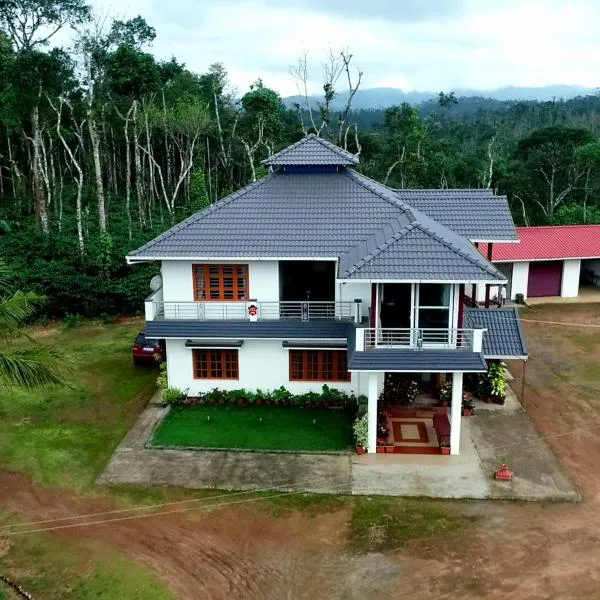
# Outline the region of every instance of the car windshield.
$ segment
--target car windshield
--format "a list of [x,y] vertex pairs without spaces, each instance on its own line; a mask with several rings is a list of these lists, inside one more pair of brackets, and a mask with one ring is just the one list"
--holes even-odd
[[142,334],[138,334],[137,338],[136,339],[136,343],[140,345],[151,346],[155,347],[159,345],[157,339],[147,338]]

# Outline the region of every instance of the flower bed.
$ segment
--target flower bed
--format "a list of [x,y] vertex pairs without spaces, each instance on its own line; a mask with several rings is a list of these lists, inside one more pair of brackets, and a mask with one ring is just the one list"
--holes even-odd
[[308,392],[301,394],[294,394],[282,386],[276,390],[270,391],[257,390],[253,391],[242,389],[226,390],[217,388],[197,396],[188,396],[184,393],[170,395],[165,398],[169,404],[180,406],[209,405],[261,405],[292,406],[306,408],[315,408],[319,407],[332,408],[339,408],[344,407],[355,410],[359,401],[363,398],[323,385],[321,393]]

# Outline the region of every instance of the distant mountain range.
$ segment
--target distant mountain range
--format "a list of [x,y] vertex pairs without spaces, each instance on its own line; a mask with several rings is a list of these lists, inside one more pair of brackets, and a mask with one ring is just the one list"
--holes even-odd
[[[490,90],[458,89],[454,90],[456,97],[476,97],[487,98],[500,101],[546,101],[554,99],[570,99],[575,97],[596,94],[598,89],[580,86],[558,84],[539,87],[515,87],[511,86]],[[372,88],[359,90],[354,97],[352,105],[354,109],[381,109],[406,102],[412,104],[420,104],[431,100],[437,97],[438,92],[406,92],[400,89],[390,88]],[[340,92],[332,104],[334,109],[338,109],[344,106],[348,96],[348,92]],[[292,106],[296,103],[303,104],[304,100],[301,96],[290,96],[283,99],[287,106]],[[321,100],[321,96],[315,95],[310,97],[316,103]]]

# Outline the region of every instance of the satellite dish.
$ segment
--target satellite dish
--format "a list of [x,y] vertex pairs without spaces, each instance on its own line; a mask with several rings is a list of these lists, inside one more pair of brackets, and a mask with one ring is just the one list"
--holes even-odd
[[150,288],[153,292],[159,290],[162,286],[162,279],[160,275],[156,275],[151,279],[150,284]]

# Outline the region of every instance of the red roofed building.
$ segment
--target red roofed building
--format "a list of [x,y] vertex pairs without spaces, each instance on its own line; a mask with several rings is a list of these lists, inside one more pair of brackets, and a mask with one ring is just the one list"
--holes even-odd
[[[517,293],[526,297],[544,297],[549,296],[578,297],[580,283],[600,285],[600,225],[571,225],[564,226],[520,227],[515,229],[520,243],[496,243],[492,245],[492,261],[499,270],[505,274],[508,280],[507,297],[514,299]],[[480,250],[486,257],[488,251],[487,244],[480,244]],[[478,298],[482,300],[484,292],[482,288],[478,292]]]

